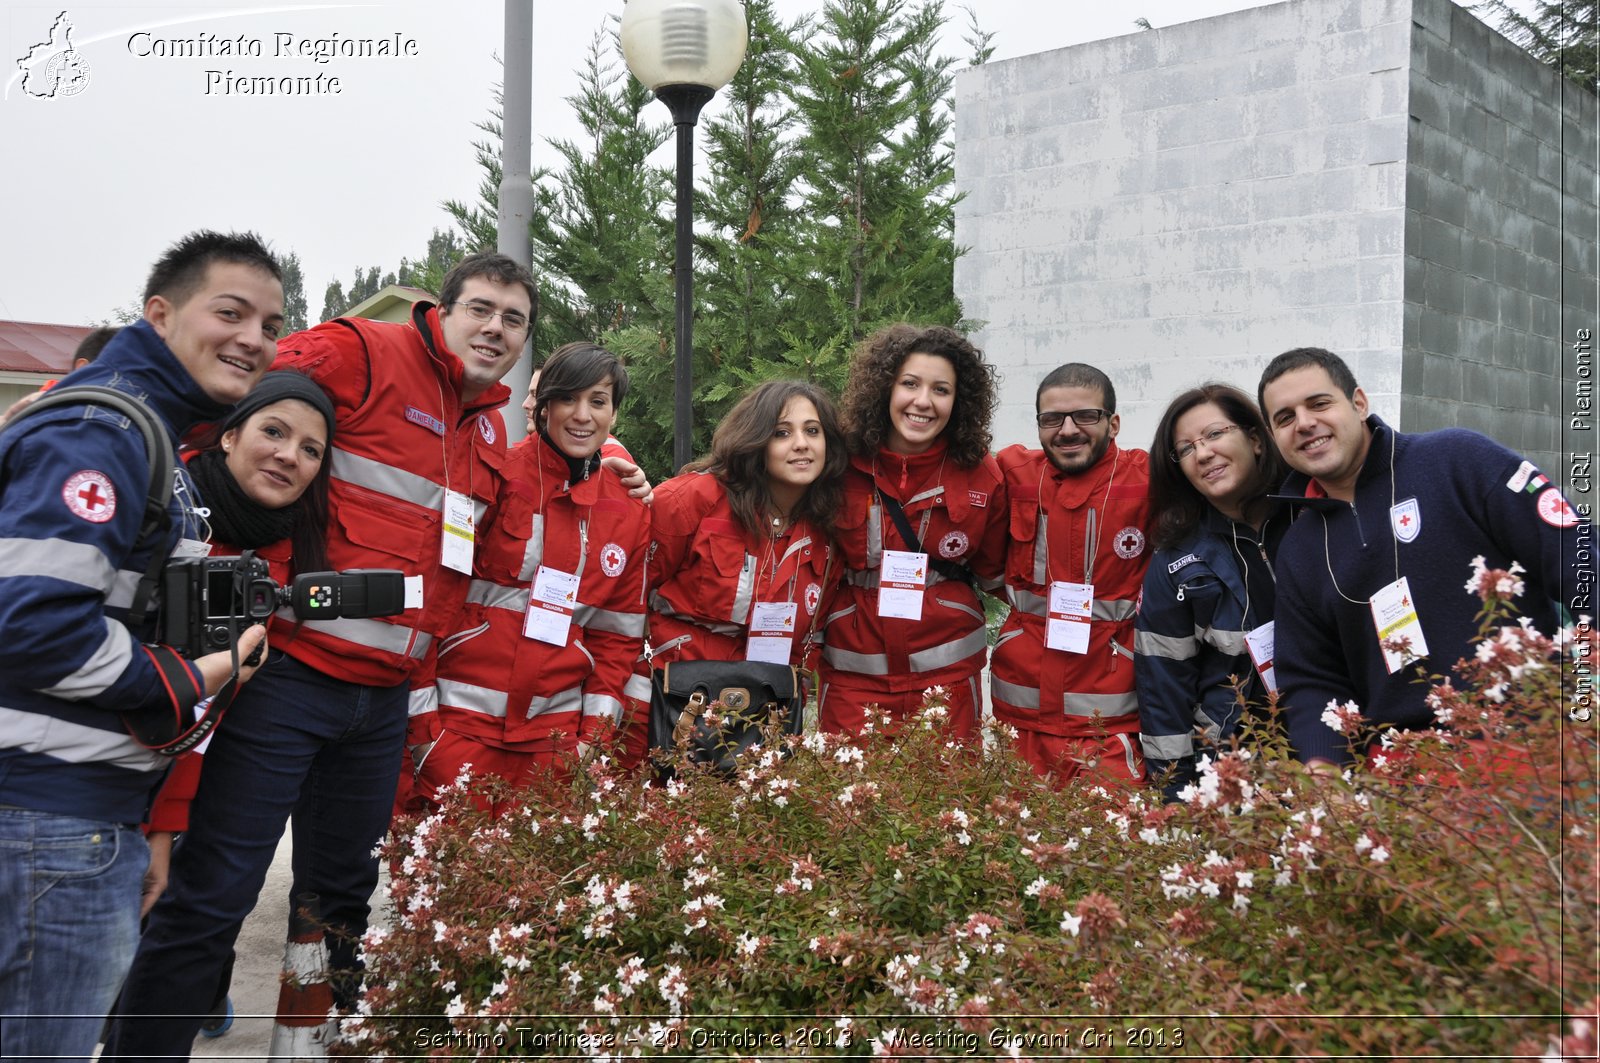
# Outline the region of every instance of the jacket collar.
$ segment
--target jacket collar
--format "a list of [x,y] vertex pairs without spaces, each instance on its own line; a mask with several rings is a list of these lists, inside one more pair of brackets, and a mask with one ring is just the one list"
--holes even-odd
[[[1057,468],[1044,451],[1040,451],[1045,477],[1053,485],[1054,502],[1072,509],[1089,502],[1098,505],[1100,497],[1110,485],[1120,464],[1120,447],[1112,438],[1105,453],[1092,466],[1081,472],[1068,474]],[[1129,475],[1128,470],[1124,469],[1124,475]]]
[[584,461],[571,458],[556,448],[541,430],[524,444],[533,447],[536,459],[547,475],[566,485],[575,502],[585,505],[592,504],[599,496],[602,471],[599,451]]
[[138,397],[158,415],[176,439],[197,423],[221,421],[230,408],[207,395],[148,322],[142,320],[120,330],[93,363],[70,374],[63,383],[109,386]]

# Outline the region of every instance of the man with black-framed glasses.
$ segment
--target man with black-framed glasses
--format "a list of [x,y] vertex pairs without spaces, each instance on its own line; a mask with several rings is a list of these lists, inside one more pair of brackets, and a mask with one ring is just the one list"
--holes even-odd
[[1102,371],[1085,363],[1068,363],[1050,372],[1036,392],[1036,414],[1041,450],[1014,445],[997,456],[1006,478],[1011,534],[1004,579],[1011,610],[993,653],[991,687],[994,716],[1018,730],[1017,750],[1039,773],[1052,775],[1060,784],[1077,777],[1136,784],[1144,778],[1132,655],[1134,614],[1148,561],[1147,541],[1149,460],[1144,450],[1118,448],[1115,439],[1120,427],[1114,386]]

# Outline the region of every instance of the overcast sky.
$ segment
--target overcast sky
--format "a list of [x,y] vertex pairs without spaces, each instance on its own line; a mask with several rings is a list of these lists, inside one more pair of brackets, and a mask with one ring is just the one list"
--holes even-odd
[[[75,324],[95,322],[135,300],[150,262],[178,235],[198,227],[257,230],[279,251],[299,253],[310,311],[315,318],[328,280],[348,282],[356,266],[380,265],[386,272],[423,251],[432,228],[449,226],[441,201],[475,198],[479,177],[470,145],[491,103],[502,43],[503,0],[267,5],[228,0],[161,4],[8,0],[0,17],[0,145],[0,318]],[[997,60],[1137,31],[1133,19],[1145,17],[1158,27],[1258,5],[1257,0],[971,0],[983,27],[994,32]],[[576,134],[564,97],[574,92],[589,40],[623,0],[534,0],[534,164],[556,162],[542,138]],[[72,43],[88,66],[88,81],[74,95],[39,99],[25,92],[17,61],[45,41],[63,8],[72,22]],[[397,40],[414,53],[392,58],[334,58],[324,63],[277,51],[332,37]],[[338,78],[339,93],[265,97],[225,92],[229,76]],[[258,42],[262,55],[187,57],[160,54],[168,41],[235,41]],[[823,0],[779,0],[784,17],[820,10]],[[964,17],[953,15],[950,49],[965,58],[960,31]]]

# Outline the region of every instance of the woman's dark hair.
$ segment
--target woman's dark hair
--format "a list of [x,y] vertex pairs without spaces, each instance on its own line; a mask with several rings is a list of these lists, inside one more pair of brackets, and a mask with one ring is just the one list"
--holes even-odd
[[763,383],[742,398],[719,424],[714,433],[710,455],[684,466],[686,472],[708,472],[724,484],[734,516],[753,534],[762,534],[772,502],[766,465],[766,451],[782,413],[791,400],[804,399],[813,403],[822,429],[825,451],[822,471],[806,491],[791,516],[796,520],[803,519],[829,536],[842,503],[842,480],[849,458],[835,406],[823,390],[805,381],[777,380]]
[[1150,449],[1150,475],[1149,494],[1154,546],[1159,549],[1177,545],[1190,535],[1204,517],[1209,504],[1169,455],[1174,447],[1175,422],[1188,411],[1207,402],[1215,404],[1229,421],[1237,425],[1262,446],[1246,500],[1247,505],[1275,490],[1288,471],[1257,405],[1241,389],[1221,383],[1207,383],[1180,393],[1169,404],[1158,425]]
[[845,435],[853,455],[875,454],[890,438],[889,399],[904,362],[912,354],[932,355],[948,359],[956,370],[956,388],[950,421],[943,434],[948,440],[948,455],[960,468],[974,468],[989,454],[991,446],[991,422],[998,403],[998,385],[993,367],[986,363],[981,352],[958,330],[942,326],[921,327],[901,322],[880,330],[862,342],[853,355],[841,405]]
[[[327,531],[330,517],[329,503],[332,457],[332,440],[330,432],[317,473],[299,499],[289,507],[293,514],[293,524],[290,536],[292,555],[290,566],[291,575],[309,572],[326,571],[329,567],[326,548]],[[221,450],[221,442],[226,430],[220,422],[203,430],[185,449],[200,452]],[[242,431],[249,419],[259,413],[259,409],[234,426]]]
[[589,342],[580,341],[566,344],[558,348],[538,367],[540,374],[535,396],[534,423],[542,428],[548,403],[555,399],[570,399],[606,381],[612,383],[612,409],[619,409],[629,390],[629,376],[621,360],[606,348]]

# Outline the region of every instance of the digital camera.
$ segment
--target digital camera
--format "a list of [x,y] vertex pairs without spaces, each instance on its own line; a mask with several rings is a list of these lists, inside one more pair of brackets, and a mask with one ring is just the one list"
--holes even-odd
[[298,574],[287,588],[272,580],[267,562],[250,554],[240,557],[190,557],[170,559],[163,568],[158,640],[192,659],[229,648],[240,633],[252,625],[266,622],[279,607],[288,606],[300,620],[383,617],[404,612],[404,573],[395,569],[362,569]]

